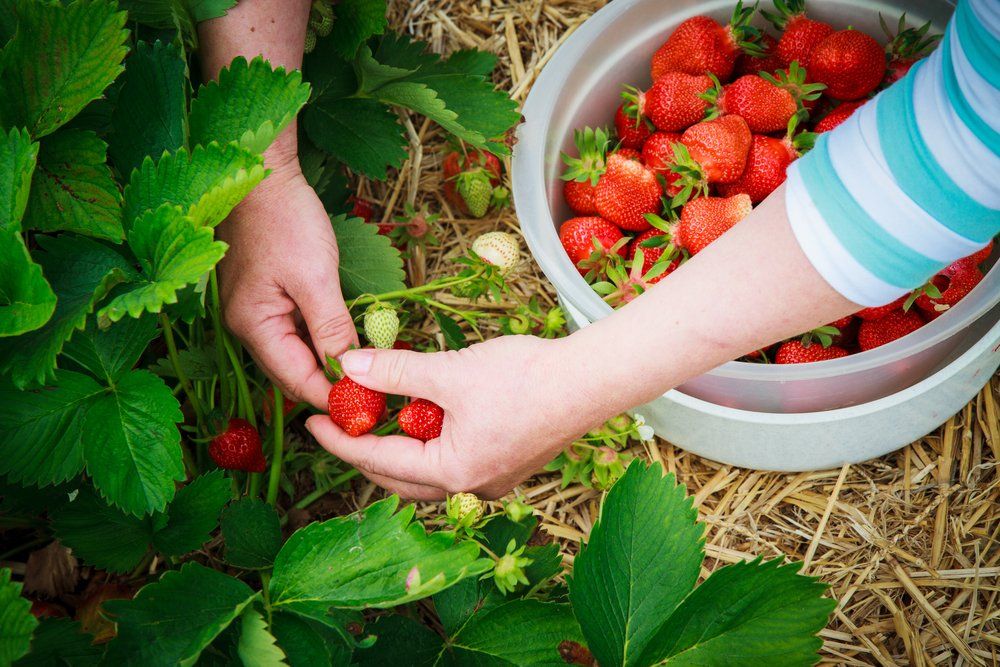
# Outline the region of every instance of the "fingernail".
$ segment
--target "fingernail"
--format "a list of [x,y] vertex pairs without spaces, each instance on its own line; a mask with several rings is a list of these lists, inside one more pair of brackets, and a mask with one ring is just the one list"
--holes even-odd
[[368,373],[372,365],[374,354],[372,350],[361,349],[345,352],[341,359],[341,364],[346,374],[353,376],[363,376]]

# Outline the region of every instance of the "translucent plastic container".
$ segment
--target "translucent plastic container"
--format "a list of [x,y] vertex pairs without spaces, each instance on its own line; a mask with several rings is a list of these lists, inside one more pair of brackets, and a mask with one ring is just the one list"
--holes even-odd
[[[522,229],[533,254],[563,301],[575,326],[583,326],[608,315],[612,310],[586,285],[558,241],[558,226],[572,215],[561,196],[561,151],[573,152],[573,130],[582,126],[609,126],[623,84],[649,86],[649,58],[676,25],[693,15],[708,14],[725,23],[735,0],[700,2],[693,0],[615,0],[586,21],[557,51],[535,83],[523,110],[526,121],[521,127],[513,161],[513,194]],[[924,380],[977,341],[962,335],[1000,301],[1000,268],[994,267],[973,292],[946,314],[903,339],[868,352],[826,362],[783,366],[730,362],[679,387],[678,391],[700,401],[739,410],[767,413],[799,413],[831,410],[862,404],[895,394]],[[851,25],[879,37],[878,12],[885,14],[891,25],[904,10],[912,26],[931,19],[940,33],[955,7],[941,0],[902,0],[879,2],[860,0],[810,0],[809,15],[842,28]]]

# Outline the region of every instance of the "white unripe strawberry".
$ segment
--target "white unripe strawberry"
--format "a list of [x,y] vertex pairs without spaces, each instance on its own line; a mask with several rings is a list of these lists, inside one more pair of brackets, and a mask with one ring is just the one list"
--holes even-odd
[[364,327],[365,335],[374,347],[381,349],[391,349],[397,338],[400,324],[398,316],[395,311],[390,308],[375,304],[364,314]]
[[499,268],[501,273],[505,274],[518,265],[520,258],[520,249],[517,239],[510,233],[498,231],[492,231],[479,236],[472,244],[472,250],[484,261]]

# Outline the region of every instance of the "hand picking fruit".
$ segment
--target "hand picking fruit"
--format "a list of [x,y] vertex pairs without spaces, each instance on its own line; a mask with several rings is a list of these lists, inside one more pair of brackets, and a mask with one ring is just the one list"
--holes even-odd
[[[294,168],[295,130],[286,131],[267,163],[275,172],[264,186],[281,188],[282,198],[259,188],[238,211],[226,234],[232,247],[222,275],[229,321],[271,376],[293,396],[325,409],[331,389],[321,370],[325,356],[339,357],[346,378],[336,383],[337,409],[308,419],[308,428],[324,447],[380,485],[409,497],[431,499],[462,491],[496,498],[538,470],[568,443],[609,419],[725,362],[748,355],[774,363],[837,363],[847,355],[891,344],[951,310],[977,287],[989,259],[982,251],[1000,230],[1000,61],[1000,8],[994,0],[961,0],[940,48],[924,28],[899,27],[886,43],[854,27],[821,22],[811,10],[823,0],[775,0],[758,29],[757,6],[738,4],[729,17],[690,17],[648,54],[650,79],[622,81],[623,99],[605,110],[608,127],[578,128],[564,177],[565,214],[559,233],[570,264],[618,311],[562,339],[509,335],[448,352],[424,353],[398,349],[351,349],[356,330],[339,294],[336,243],[315,200]],[[488,154],[467,147],[444,156],[445,188],[454,211],[469,218],[487,214],[501,190],[499,164]],[[399,415],[399,426],[412,435],[375,435],[386,394],[416,398]],[[490,242],[474,252],[498,265],[518,255],[495,249]],[[277,61],[296,66],[298,56],[269,43]],[[297,335],[294,313],[302,314],[312,347]],[[343,414],[363,390],[383,398],[358,400],[359,414]],[[277,238],[285,239],[287,252],[272,251]]]

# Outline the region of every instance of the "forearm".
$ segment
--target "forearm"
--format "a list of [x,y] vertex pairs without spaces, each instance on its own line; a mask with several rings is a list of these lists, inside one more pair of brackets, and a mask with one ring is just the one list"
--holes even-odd
[[648,401],[691,378],[758,348],[825,324],[860,309],[831,288],[805,257],[787,221],[782,187],[743,222],[632,303],[566,339],[564,349],[568,358],[583,360],[577,368],[580,384],[605,397],[609,411],[621,411]]

